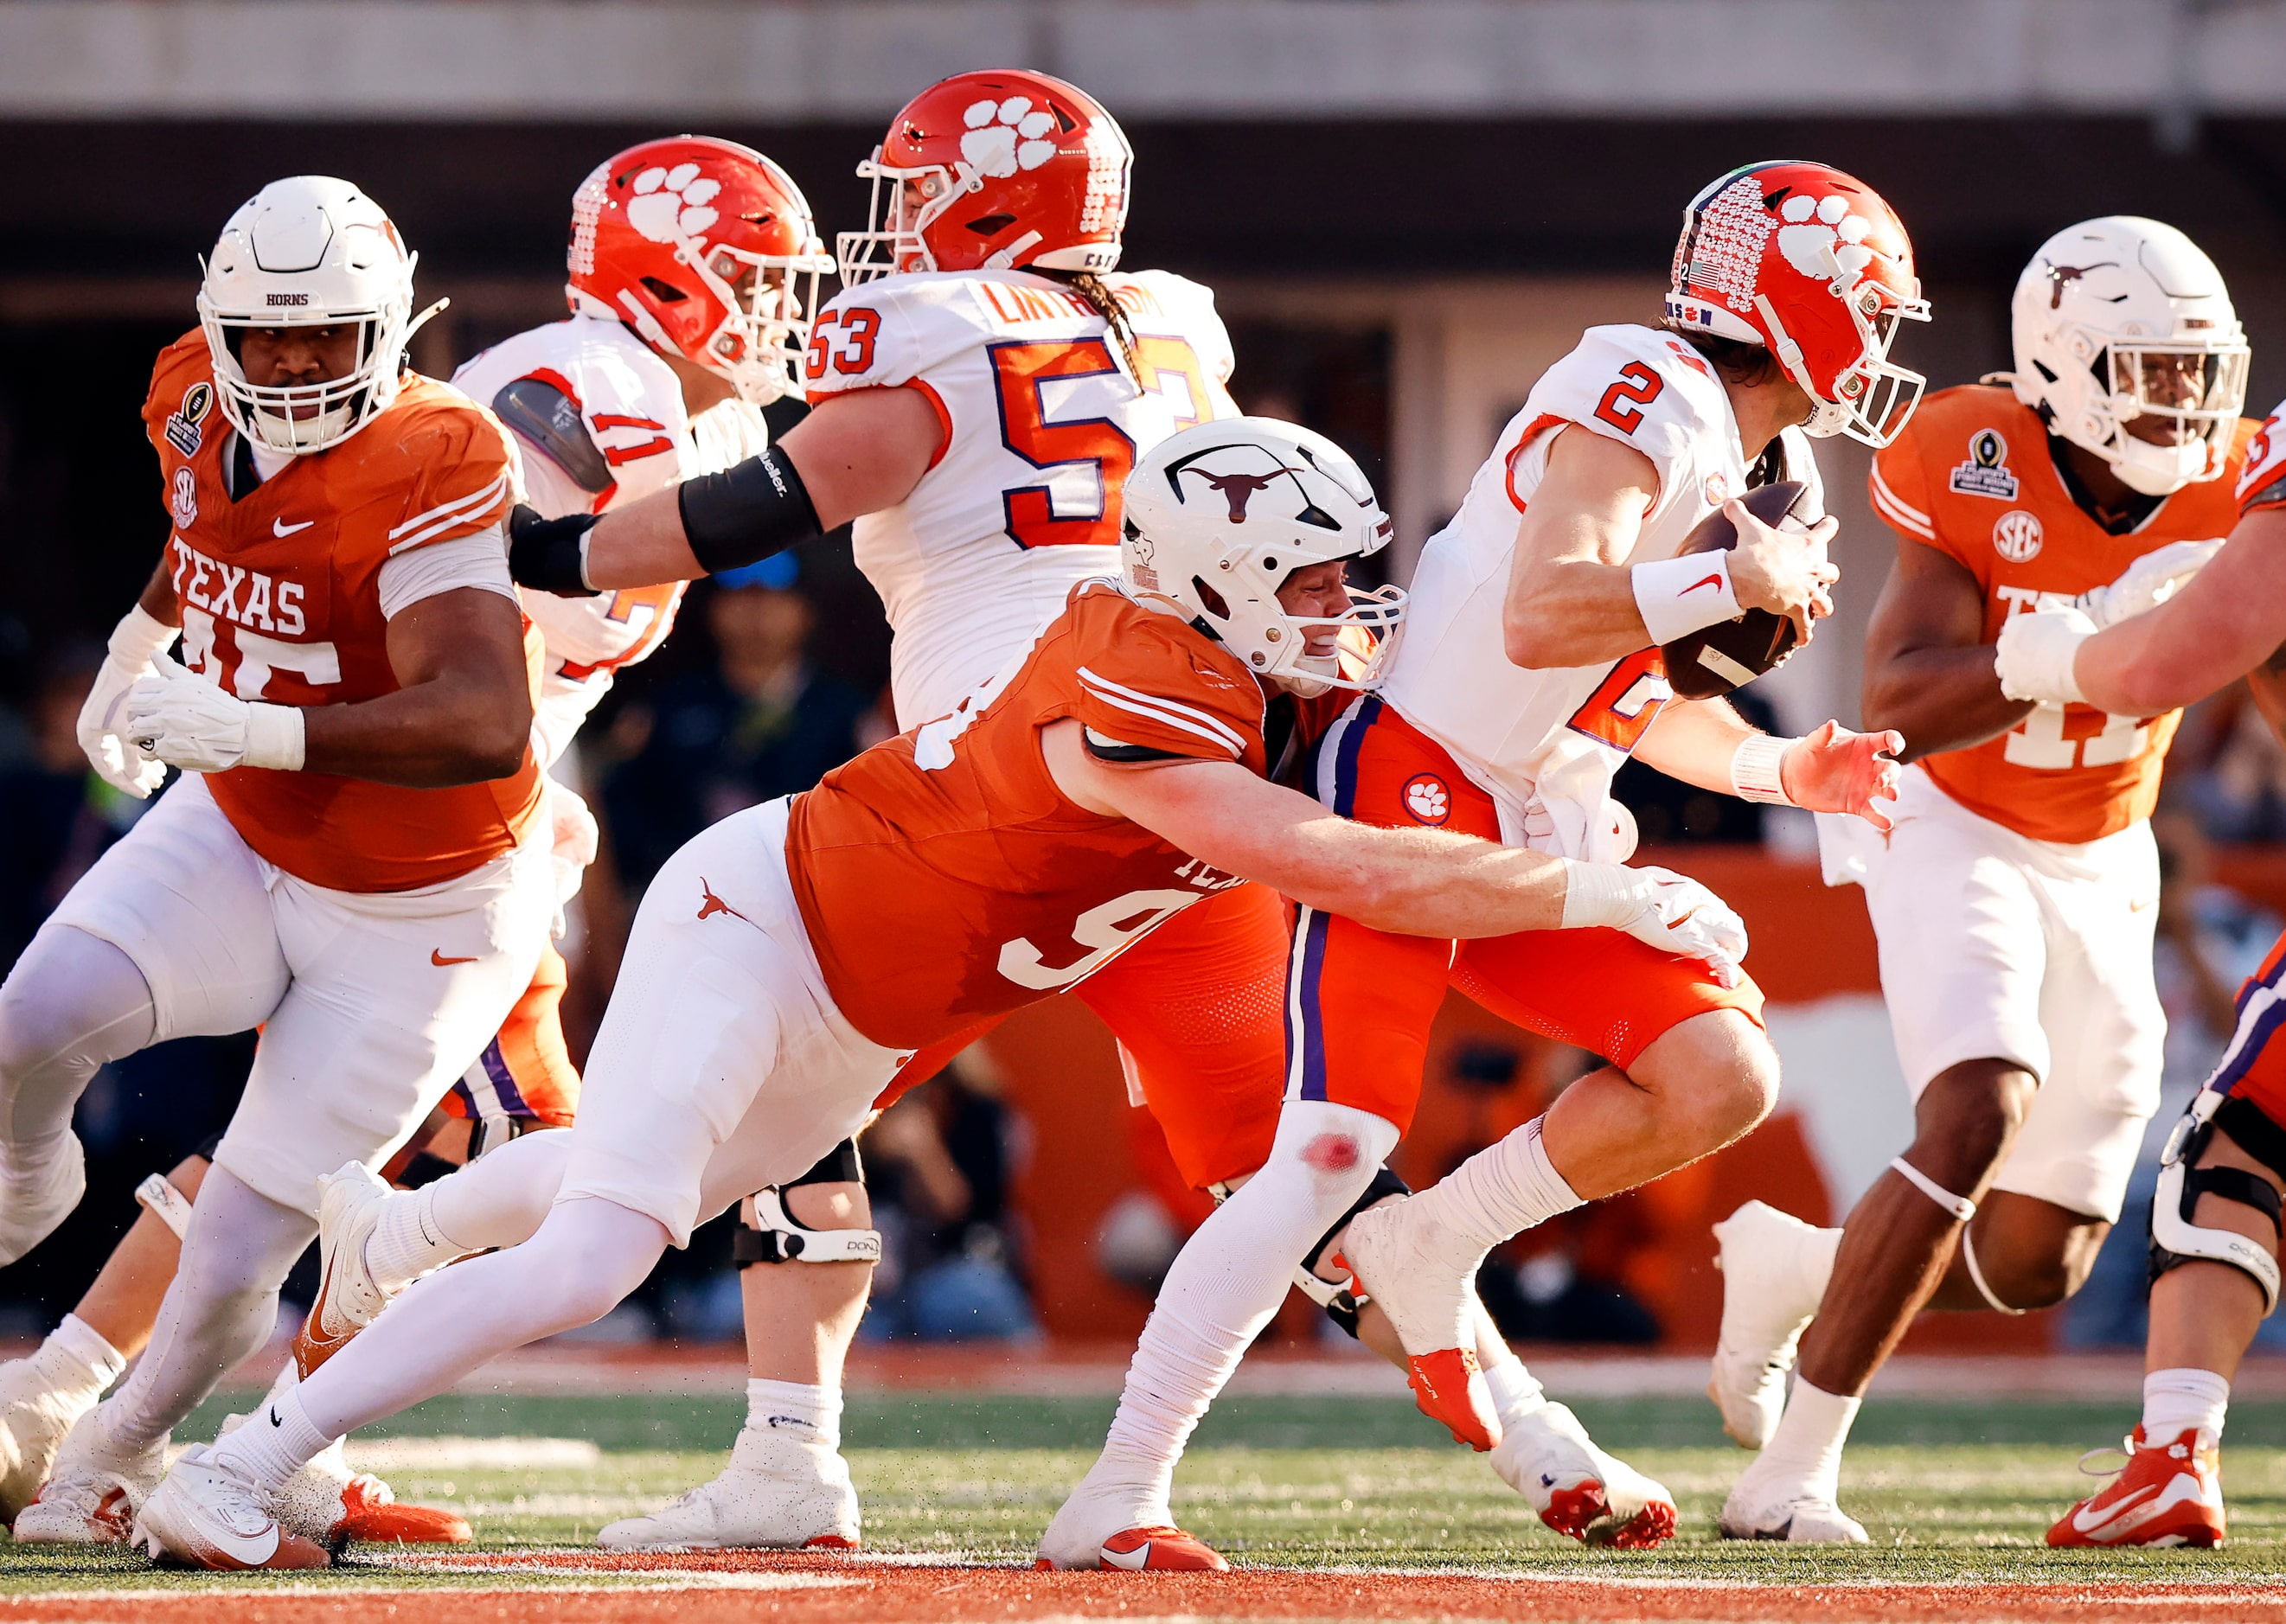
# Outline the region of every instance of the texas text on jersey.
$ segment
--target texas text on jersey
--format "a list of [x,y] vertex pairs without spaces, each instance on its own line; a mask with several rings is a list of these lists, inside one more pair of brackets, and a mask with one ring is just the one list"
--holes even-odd
[[1105,319],[1059,282],[1031,272],[898,274],[844,291],[818,317],[803,368],[809,398],[866,388],[913,386],[934,406],[943,434],[935,461],[903,503],[855,522],[855,561],[882,596],[894,631],[893,685],[898,719],[906,726],[935,715],[996,674],[1003,657],[1054,615],[1076,581],[1117,572],[1121,490],[1137,455],[1182,427],[1237,413],[1224,387],[1234,367],[1229,341],[1205,287],[1162,272],[1107,278],[1133,327],[1134,378]]
[[[2169,543],[2227,537],[2235,520],[2235,494],[2256,425],[2242,422],[2221,476],[2181,487],[2124,535],[2107,532],[2076,501],[2056,469],[2041,420],[2006,388],[1979,385],[1951,389],[1929,397],[1899,438],[1876,457],[1871,486],[1875,508],[1902,535],[1952,556],[1975,577],[1985,595],[1984,641],[1993,642],[2012,615],[2060,603],[2113,580],[2135,559]],[[1929,755],[1921,766],[1948,795],[1974,812],[2032,839],[2067,843],[2092,842],[2149,816],[2157,798],[2163,761],[2180,713],[2151,718],[2116,716],[2077,704],[2039,706],[2013,729],[1979,745]]]
[[[160,460],[173,525],[167,557],[183,623],[183,659],[242,698],[302,706],[359,702],[394,691],[398,684],[389,660],[382,570],[393,558],[501,525],[511,503],[512,453],[496,422],[448,385],[410,376],[390,406],[363,431],[324,452],[294,458],[265,481],[233,477],[225,461],[243,444],[212,410],[214,382],[206,336],[195,330],[161,353],[143,414]],[[540,807],[539,769],[529,750],[515,775],[488,783],[424,790],[316,773],[240,767],[206,776],[215,799],[248,845],[267,861],[308,882],[345,891],[387,892],[433,885],[468,873],[516,847]]]
[[793,889],[825,981],[842,1013],[861,1033],[884,1046],[912,1048],[1074,985],[1151,928],[1193,903],[1239,883],[1131,822],[1081,809],[1060,793],[1042,756],[1037,730],[1063,717],[1082,721],[1088,749],[1106,760],[1186,759],[1239,761],[1264,772],[1263,690],[1236,658],[1176,617],[1142,607],[1108,581],[1084,583],[1005,685],[981,692],[954,713],[870,749],[793,802],[786,849]]

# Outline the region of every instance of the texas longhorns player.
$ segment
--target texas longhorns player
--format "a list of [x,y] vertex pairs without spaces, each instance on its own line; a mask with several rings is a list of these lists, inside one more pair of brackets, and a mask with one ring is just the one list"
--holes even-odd
[[[2276,948],[2239,993],[2239,1024],[2219,1065],[2167,1140],[2151,1217],[2151,1289],[2142,1420],[2125,1441],[2128,1460],[2113,1483],[2065,1513],[2047,1534],[2051,1545],[2221,1545],[2226,1531],[2218,1455],[2232,1379],[2263,1320],[2277,1307],[2282,1185],[2286,1186],[2286,1082],[2275,1041],[2282,953]],[[2286,540],[2286,403],[2244,446],[2235,529],[2210,563],[2163,603],[2121,624],[2070,605],[2046,605],[2011,619],[2001,633],[1994,663],[2003,691],[2013,698],[2137,716],[2166,714],[2243,674],[2273,728],[2286,726],[2286,604],[2276,560]],[[2124,393],[2219,450],[2241,358],[2226,343],[2195,372],[2206,394],[2165,382],[2176,367],[2165,351],[2195,348],[2179,329],[2154,357],[2140,342],[2115,348]],[[2214,341],[2227,335],[2200,328],[2197,338]]]
[[2079,604],[2101,625],[2148,611],[2220,547],[2252,423],[2240,422],[2249,353],[2221,276],[2181,232],[2150,220],[2112,216],[2068,228],[2045,244],[2020,277],[2013,305],[2014,376],[1940,392],[1873,464],[1872,502],[1898,535],[1897,558],[1869,629],[1864,708],[1869,722],[1901,731],[1912,762],[1886,844],[1826,830],[1829,868],[1862,879],[1880,942],[1883,989],[1916,1115],[1915,1138],[1836,1230],[1814,1230],[1756,1202],[1717,1226],[1727,1302],[1710,1391],[1735,1441],[1762,1452],[1731,1491],[1721,1521],[1725,1535],[1862,1543],[1867,1534],[1835,1504],[1840,1457],[1862,1392],[1920,1308],[2019,1313],[2063,1301],[2079,1288],[2117,1214],[2159,1088],[2164,1026],[2151,965],[2160,872],[2148,822],[2178,716],[2171,706],[2110,713],[2086,703],[2031,705],[2005,690],[1990,650],[2012,619],[2051,604]]
[[231,217],[206,267],[197,330],[161,353],[144,411],[173,529],[150,585],[115,632],[99,689],[98,750],[113,781],[148,795],[171,764],[185,774],[65,898],[0,990],[0,1257],[12,1261],[47,1234],[81,1196],[83,1157],[68,1123],[74,1102],[98,1065],[180,1034],[264,1030],[243,1096],[207,1176],[150,1345],[129,1381],[69,1433],[40,1499],[16,1520],[19,1541],[118,1541],[162,1470],[168,1432],[273,1325],[279,1284],[315,1232],[319,1176],[347,1157],[385,1161],[491,1037],[532,978],[555,906],[540,770],[531,751],[532,679],[501,530],[512,497],[512,454],[495,421],[453,390],[402,370],[414,264],[382,210],[344,181],[301,176],[268,185]]
[[[267,1497],[327,1439],[434,1393],[495,1353],[605,1313],[701,1220],[798,1172],[855,1131],[897,1072],[922,1048],[1046,996],[1169,921],[1251,879],[1392,928],[1495,934],[1557,925],[1578,909],[1672,950],[1730,962],[1745,946],[1735,917],[1694,884],[1653,871],[1584,879],[1591,866],[1429,831],[1371,830],[1266,781],[1265,698],[1287,681],[1313,684],[1336,676],[1341,628],[1393,606],[1353,607],[1344,567],[1383,545],[1389,527],[1360,472],[1331,442],[1282,424],[1248,418],[1173,435],[1138,462],[1137,481],[1279,474],[1237,514],[1222,496],[1182,505],[1127,547],[1124,579],[1081,583],[1025,658],[946,714],[866,752],[807,793],[739,813],[695,839],[664,868],[642,903],[571,1133],[530,1135],[453,1176],[453,1182],[522,1182],[546,1215],[527,1242],[425,1279],[252,1427],[185,1455],[143,1510],[138,1534],[152,1550],[207,1566],[315,1566],[324,1552],[279,1530]],[[1213,579],[1234,642],[1148,583]],[[1287,1112],[1349,1153],[1344,1173],[1361,1160],[1343,1107]],[[1114,1555],[1136,1553],[1178,1530],[1129,1529]]]
[[[493,407],[518,445],[525,500],[550,516],[640,499],[690,474],[727,468],[768,443],[760,406],[792,390],[821,272],[831,268],[798,187],[768,159],[730,141],[686,137],[642,143],[601,164],[576,193],[568,265],[571,318],[507,339],[461,367],[454,385]],[[89,1292],[37,1354],[0,1368],[0,1514],[11,1519],[38,1488],[65,1432],[148,1339],[209,1156],[196,1152],[168,1174]],[[523,997],[411,1144],[457,1161],[531,1129],[570,1124],[579,1083],[559,1024],[566,966],[551,945]],[[579,600],[519,594],[544,643],[533,745],[544,768],[554,765],[620,669],[649,656],[672,627],[681,585]],[[468,1538],[460,1519],[396,1504],[372,1478],[356,1478],[331,1451],[283,1496],[288,1527],[319,1542]],[[575,793],[550,784],[560,893],[593,848],[593,825]],[[713,218],[682,228],[694,193],[712,202]],[[468,1124],[465,1150],[443,1123],[448,1116]],[[89,720],[100,769],[100,704]]]

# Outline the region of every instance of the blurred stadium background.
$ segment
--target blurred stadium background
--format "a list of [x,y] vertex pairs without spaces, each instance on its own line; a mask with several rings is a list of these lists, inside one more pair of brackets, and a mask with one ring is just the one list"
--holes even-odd
[[[864,192],[851,172],[900,102],[943,73],[1021,63],[1075,79],[1117,114],[1139,155],[1127,264],[1166,266],[1214,284],[1236,342],[1241,403],[1321,429],[1359,454],[1398,517],[1397,576],[1456,504],[1498,427],[1584,324],[1653,315],[1683,205],[1704,181],[1747,160],[1814,155],[1872,181],[1910,224],[1937,319],[1899,351],[1940,388],[2007,365],[2006,294],[2032,248],[2059,225],[2102,212],[2147,213],[2184,227],[2224,268],[2254,344],[2252,410],[2286,392],[2286,4],[2258,0],[0,0],[0,963],[134,814],[83,770],[70,726],[106,630],[134,595],[167,532],[137,414],[152,353],[190,325],[198,256],[240,200],[281,173],[344,175],[384,203],[422,258],[421,293],[454,302],[416,341],[415,361],[439,376],[493,340],[558,315],[570,193],[600,159],[636,139],[690,129],[751,142],[790,168],[831,233],[857,223]],[[1859,894],[1819,889],[1801,824],[1695,794],[1634,768],[1625,787],[1662,860],[1707,877],[1747,914],[1788,1073],[1788,1102],[1746,1145],[1494,1257],[1486,1293],[1519,1338],[1695,1350],[1711,1344],[1718,1296],[1705,1226],[1751,1192],[1818,1220],[1845,1209],[1906,1135]],[[1108,1038],[1082,1008],[1030,1010],[868,1141],[894,1249],[869,1336],[1108,1348],[1139,1326],[1155,1270],[1199,1212],[1123,1092]],[[735,588],[702,587],[665,652],[624,679],[571,763],[607,826],[576,928],[574,1050],[601,1012],[632,903],[657,863],[706,821],[802,784],[886,729],[886,627],[843,542]],[[2170,762],[2163,981],[2174,1019],[2170,1087],[2187,1097],[2228,1032],[2227,997],[2286,911],[2286,762],[2230,694],[2200,707]],[[245,1043],[174,1044],[107,1071],[80,1108],[94,1187],[79,1216],[0,1283],[0,1335],[37,1335],[72,1301],[132,1211],[128,1191],[220,1125],[244,1071]],[[1458,1005],[1447,1011],[1407,1172],[1423,1179],[1541,1108],[1585,1062]],[[1856,713],[1863,628],[1891,547],[1864,500],[1866,453],[1832,440],[1820,449],[1841,532],[1840,615],[1812,649],[1751,696],[1791,729]],[[2130,1218],[2089,1293],[2060,1313],[1918,1331],[1918,1346],[2027,1349],[2140,1344],[2140,1223]],[[737,1334],[726,1236],[710,1233],[595,1336],[704,1345]],[[1297,1311],[1279,1335],[1314,1347],[1321,1326]]]

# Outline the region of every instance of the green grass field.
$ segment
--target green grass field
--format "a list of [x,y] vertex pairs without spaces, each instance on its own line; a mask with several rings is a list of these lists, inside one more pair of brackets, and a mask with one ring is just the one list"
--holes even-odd
[[[1578,1407],[1598,1439],[1670,1486],[1683,1514],[1678,1540],[1656,1553],[1588,1552],[1549,1533],[1479,1458],[1446,1443],[1401,1400],[1235,1397],[1217,1407],[1178,1481],[1177,1517],[1242,1565],[1615,1573],[1651,1580],[1864,1581],[2180,1578],[2286,1581],[2286,1403],[2235,1408],[2225,1468],[2235,1537],[2225,1552],[2049,1552],[2039,1542],[2048,1522],[2089,1482],[2075,1470],[2079,1452],[2116,1437],[2130,1419],[2123,1407],[2058,1402],[1977,1405],[1873,1400],[1862,1415],[1844,1478],[1845,1503],[1875,1535],[1870,1550],[1803,1549],[1714,1541],[1712,1523],[1728,1484],[1749,1457],[1724,1443],[1703,1400],[1653,1398]],[[402,1497],[460,1508],[492,1548],[579,1545],[607,1520],[653,1507],[715,1470],[741,1417],[737,1399],[439,1399],[374,1432],[397,1453],[388,1476]],[[858,1397],[844,1425],[871,1549],[1018,1563],[1092,1455],[1111,1412],[1109,1399]],[[0,1594],[128,1583],[185,1583],[114,1552],[74,1556],[12,1547],[0,1551]],[[442,1439],[470,1438],[581,1439],[602,1452],[586,1462],[477,1464]],[[356,1565],[337,1573],[367,1585],[387,1571]],[[200,1438],[222,1412],[214,1406],[185,1431]]]

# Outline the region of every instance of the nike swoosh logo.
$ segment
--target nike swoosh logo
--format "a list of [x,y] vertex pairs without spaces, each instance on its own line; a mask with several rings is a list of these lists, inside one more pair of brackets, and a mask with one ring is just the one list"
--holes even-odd
[[273,1405],[269,1409],[268,1414],[270,1422],[273,1428],[282,1428],[282,1421]]
[[305,521],[289,524],[281,518],[273,519],[273,536],[282,539],[311,527],[316,521]]
[[444,967],[477,962],[477,956],[448,958],[442,955],[440,950],[432,949],[431,963],[437,967]]
[[1721,587],[1724,578],[1718,572],[1698,580],[1683,589],[1680,595],[1686,595],[1690,593],[1707,587]]
[[[2114,1521],[2138,1504],[2158,1492],[2156,1486],[2148,1485],[2100,1511],[2093,1502],[2073,1515],[2072,1523],[2075,1530],[2085,1534],[2093,1533],[2106,1525]],[[2091,1512],[2098,1513],[2091,1518]]]

